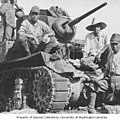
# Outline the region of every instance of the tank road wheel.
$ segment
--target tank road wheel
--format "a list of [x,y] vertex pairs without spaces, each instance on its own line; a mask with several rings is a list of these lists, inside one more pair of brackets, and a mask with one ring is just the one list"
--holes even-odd
[[61,110],[65,110],[64,109],[69,100],[71,90],[70,89],[69,79],[61,76],[56,73],[55,73],[47,68],[42,66],[43,67],[40,67],[35,75],[35,80],[33,82],[33,87],[34,85],[33,89],[34,99],[36,103],[36,108],[39,113],[53,112],[57,112]]
[[41,67],[37,72],[35,75],[35,80],[33,82],[33,87],[34,85],[33,89],[34,99],[36,103],[36,109],[37,109],[39,113],[45,113],[49,107],[52,96],[52,82],[50,74],[47,69],[46,69],[43,67]]

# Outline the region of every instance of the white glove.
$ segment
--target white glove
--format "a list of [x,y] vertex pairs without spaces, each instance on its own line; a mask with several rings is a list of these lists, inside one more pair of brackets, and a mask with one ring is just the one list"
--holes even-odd
[[48,42],[49,44],[50,39],[51,38],[47,36],[49,35],[44,35],[44,36],[42,41],[47,44]]

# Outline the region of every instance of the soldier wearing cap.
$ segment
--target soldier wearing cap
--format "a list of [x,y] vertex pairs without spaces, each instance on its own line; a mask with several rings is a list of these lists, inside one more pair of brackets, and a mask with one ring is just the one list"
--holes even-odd
[[[40,10],[38,6],[33,6],[30,11],[30,19],[28,20],[24,20],[22,23],[20,28],[18,32],[19,36],[19,40],[22,41],[26,52],[27,52],[28,55],[37,51],[43,51],[49,53],[54,46],[56,46],[55,34],[54,32],[46,23],[39,20],[38,21]],[[30,52],[30,45],[31,43],[33,47],[34,45],[33,50],[32,48]]]
[[[83,57],[81,61],[82,65],[83,65],[89,69],[89,67],[93,68],[94,69],[98,68],[98,65],[94,64],[96,63],[101,60],[100,59],[101,55],[104,51],[106,49],[106,45],[109,43],[107,39],[107,35],[101,31],[101,30],[105,29],[107,25],[105,23],[101,22],[96,23],[96,24],[94,23],[95,19],[96,18],[93,18],[92,25],[87,26],[86,29],[90,31],[92,31],[92,32],[87,34],[85,40],[85,45],[83,51]],[[98,61],[96,61],[96,57],[97,59]]]
[[[96,113],[95,106],[97,94],[98,92],[102,92],[103,93],[107,91],[109,87],[110,89],[111,87],[111,89],[114,94],[114,99],[118,97],[120,97],[114,93],[119,93],[120,87],[120,34],[116,33],[114,34],[113,34],[110,40],[110,45],[112,50],[110,52],[107,59],[107,63],[106,70],[105,70],[103,79],[98,80],[96,81],[95,79],[94,83],[89,86],[90,88],[89,93],[90,91],[89,95],[90,93],[88,108],[88,112],[91,113]],[[94,84],[95,82],[98,84]],[[117,92],[114,91],[119,91]]]
[[[25,20],[21,23],[20,29],[18,31],[18,36],[19,36],[18,38],[13,45],[13,46],[10,51],[15,53],[17,53],[21,51],[23,53],[19,53],[24,55],[23,56],[21,55],[17,57],[22,57],[30,55],[35,52],[39,51],[43,51],[49,53],[54,46],[56,46],[57,42],[56,44],[55,34],[54,32],[45,22],[38,20],[39,16],[40,10],[38,6],[33,6],[30,11],[29,16],[30,14],[30,18]],[[10,53],[11,52],[9,52],[6,58],[10,58],[8,57]]]
[[[110,44],[112,49],[112,53],[111,51],[108,58],[108,61],[105,73],[105,77],[108,77],[110,79],[111,87],[114,93],[114,91],[119,91],[120,89],[120,34],[116,33],[114,34],[113,34],[110,40]],[[114,97],[119,97],[117,96],[116,96]]]

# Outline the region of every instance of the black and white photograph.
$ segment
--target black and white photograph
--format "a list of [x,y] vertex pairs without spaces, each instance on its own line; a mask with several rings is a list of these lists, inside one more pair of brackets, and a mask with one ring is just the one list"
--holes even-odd
[[120,0],[1,0],[0,5],[0,112],[1,120],[11,119],[14,120],[31,120],[48,119],[55,120],[53,119],[71,120],[69,119],[80,120],[106,120],[119,119],[120,109],[120,24],[119,26],[120,18]]

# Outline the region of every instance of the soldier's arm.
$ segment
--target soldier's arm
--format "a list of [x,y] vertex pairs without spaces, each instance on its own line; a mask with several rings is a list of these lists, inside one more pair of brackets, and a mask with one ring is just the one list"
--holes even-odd
[[41,23],[42,27],[42,31],[43,33],[41,37],[43,42],[47,44],[48,43],[50,42],[50,37],[55,37],[55,33],[54,32],[46,23],[42,22]]
[[91,47],[90,42],[88,35],[87,35],[85,39],[85,45],[83,49],[83,59],[87,57],[88,57],[88,55],[90,51],[90,45]]
[[108,55],[108,60],[104,73],[104,78],[109,78],[110,76],[109,77],[110,69],[110,62],[109,61],[110,57]]
[[34,40],[35,36],[34,35],[27,33],[27,24],[25,20],[21,23],[20,29],[18,30],[18,34],[21,35],[31,38],[33,38]]
[[20,6],[17,4],[15,4],[16,8],[19,9],[23,10],[24,8]]
[[110,46],[108,44],[104,46],[102,50],[97,54],[100,56],[101,56],[101,54],[105,52],[105,50]]
[[0,15],[4,15],[8,8],[7,4],[2,4],[0,7]]
[[105,43],[104,42],[105,46],[111,43],[110,42],[108,39],[106,34],[105,33],[105,38],[104,39],[105,41],[104,40]]
[[44,35],[47,35],[49,37],[55,36],[55,35],[54,31],[46,24],[47,23],[41,22],[42,26],[42,29],[44,33]]
[[88,55],[88,53],[84,51],[83,52],[83,59],[87,57]]
[[109,42],[107,38],[107,36],[108,35],[104,34],[104,46],[102,50],[97,54],[99,55],[100,57],[103,52],[104,54],[104,51],[108,48],[110,43]]

